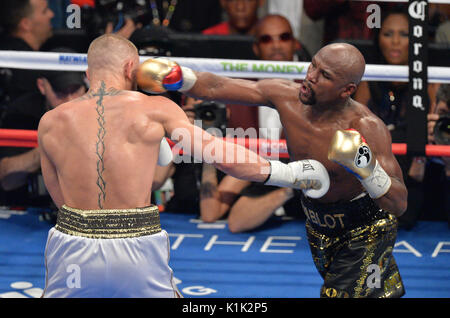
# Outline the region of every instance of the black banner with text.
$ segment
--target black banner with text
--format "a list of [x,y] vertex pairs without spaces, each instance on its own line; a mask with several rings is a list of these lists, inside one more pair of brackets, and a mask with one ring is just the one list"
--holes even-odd
[[412,155],[421,156],[425,155],[425,146],[427,143],[427,115],[429,108],[428,81],[428,1],[415,1],[409,0],[408,10],[409,16],[409,97],[409,101],[407,111],[407,153]]

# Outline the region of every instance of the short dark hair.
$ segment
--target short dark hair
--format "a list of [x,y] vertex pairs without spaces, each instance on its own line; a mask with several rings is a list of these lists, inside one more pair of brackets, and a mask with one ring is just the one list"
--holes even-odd
[[441,84],[438,89],[436,95],[436,104],[442,101],[443,103],[444,101],[447,105],[447,107],[450,107],[450,84]]
[[22,19],[28,16],[32,13],[33,9],[32,5],[29,0],[20,0],[6,1],[2,0],[4,1],[0,1],[0,23],[6,33],[10,34],[16,30],[19,24]]

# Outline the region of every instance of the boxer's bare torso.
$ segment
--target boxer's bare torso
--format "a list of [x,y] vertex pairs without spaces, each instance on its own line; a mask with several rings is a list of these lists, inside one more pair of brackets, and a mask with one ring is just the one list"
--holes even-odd
[[311,106],[302,104],[298,97],[301,88],[301,84],[291,82],[267,81],[266,96],[278,110],[285,132],[287,144],[291,160],[315,159],[319,161],[326,167],[330,177],[331,184],[328,193],[320,201],[325,202],[335,202],[351,200],[363,192],[363,188],[358,179],[344,168],[328,159],[328,151],[331,141],[336,130],[353,128],[361,132],[371,147],[378,160],[383,160],[384,154],[377,155],[381,150],[379,144],[390,144],[390,138],[379,119],[374,116],[367,107],[351,100],[348,106],[337,109],[332,106],[325,110],[319,110]]
[[58,198],[56,203],[82,209],[120,209],[149,206],[150,202],[151,187],[161,139],[164,135],[164,127],[155,119],[161,110],[162,97],[154,97],[154,108],[144,102],[142,93],[122,91],[104,87],[89,93],[80,98],[65,104],[46,114],[40,125],[40,140],[50,165],[56,168],[55,180],[49,184],[50,189]]

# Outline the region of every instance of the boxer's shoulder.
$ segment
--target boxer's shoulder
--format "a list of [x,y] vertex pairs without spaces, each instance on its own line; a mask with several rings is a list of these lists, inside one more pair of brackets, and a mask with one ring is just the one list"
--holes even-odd
[[61,116],[63,116],[65,109],[67,109],[67,103],[64,104],[60,105],[57,107],[47,111],[43,115],[40,120],[39,126],[42,126],[49,125],[54,121],[58,120]]
[[360,103],[353,101],[353,106],[349,113],[351,117],[350,122],[350,128],[358,129],[374,129],[381,124],[384,125],[381,119],[376,116],[368,107]]
[[354,117],[350,124],[351,124],[352,128],[362,131],[376,132],[382,130],[386,127],[383,121],[378,117],[372,113],[364,113]]

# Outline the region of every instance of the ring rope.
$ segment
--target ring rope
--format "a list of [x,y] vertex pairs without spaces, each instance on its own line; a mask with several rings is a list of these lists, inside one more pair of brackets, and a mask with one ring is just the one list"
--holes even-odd
[[[371,2],[386,2],[405,3],[410,1],[408,0],[371,0]],[[450,0],[428,0],[428,3],[437,4],[449,4],[450,2]],[[367,0],[351,0],[354,1],[367,2]]]
[[[169,57],[179,64],[190,68],[196,71],[210,72],[218,75],[241,78],[270,78],[303,79],[305,76],[310,62],[289,62],[254,60],[224,59],[210,58],[195,58]],[[87,68],[87,55],[74,53],[37,52],[19,51],[0,51],[0,68],[7,68],[64,71],[79,71],[84,72]],[[392,81],[409,82],[409,75],[408,65],[387,65],[367,64],[362,81]],[[432,66],[428,66],[428,82],[435,83],[450,83],[450,67]],[[140,56],[140,63],[152,57],[147,56]]]
[[[262,155],[271,156],[274,154],[278,154],[280,158],[289,158],[286,140],[273,140],[263,139],[241,138],[229,138],[225,137],[224,140],[230,142],[238,144],[255,151]],[[37,131],[33,130],[7,129],[0,129],[0,146],[9,147],[18,147],[33,148],[38,146],[37,137]],[[450,146],[442,145],[426,145],[425,152],[426,156],[437,156],[450,157]],[[407,143],[392,143],[392,150],[395,155],[407,155]],[[170,146],[174,147],[175,143],[171,140],[167,139]]]

